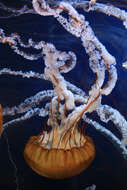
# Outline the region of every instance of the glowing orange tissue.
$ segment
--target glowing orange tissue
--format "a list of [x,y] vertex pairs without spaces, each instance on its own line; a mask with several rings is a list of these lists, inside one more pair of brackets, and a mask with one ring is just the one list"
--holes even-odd
[[83,134],[75,128],[73,131],[65,133],[65,134],[62,138],[62,135],[58,136],[59,129],[55,129],[51,130],[51,132],[44,134],[40,134],[37,136],[32,136],[29,140],[25,148],[24,155],[26,161],[31,168],[40,175],[50,178],[59,179],[71,177],[78,174],[89,166],[93,160],[95,156],[95,150],[94,145],[91,138]]

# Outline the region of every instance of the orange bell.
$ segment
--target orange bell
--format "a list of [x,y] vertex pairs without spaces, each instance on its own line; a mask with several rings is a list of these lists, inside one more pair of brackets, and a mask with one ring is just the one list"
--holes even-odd
[[[49,134],[48,132],[48,138],[46,137],[47,140],[45,144],[45,137],[47,134],[47,132],[46,135],[39,134],[38,136],[32,136],[27,143],[24,152],[24,157],[29,166],[37,173],[42,176],[55,179],[61,179],[68,178],[74,176],[78,174],[84,170],[90,165],[93,160],[95,156],[95,148],[93,142],[91,138],[83,134],[76,128],[71,135],[68,134],[64,135],[63,141],[61,137],[60,138],[57,137],[58,133],[57,129],[56,129],[55,133],[53,129]],[[50,143],[50,146],[46,145],[46,143]],[[52,143],[50,140],[52,135]],[[58,139],[59,139],[59,144],[58,142],[57,138]]]

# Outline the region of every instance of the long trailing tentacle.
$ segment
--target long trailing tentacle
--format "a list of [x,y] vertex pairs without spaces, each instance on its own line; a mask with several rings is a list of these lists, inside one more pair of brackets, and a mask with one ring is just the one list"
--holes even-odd
[[107,138],[115,145],[115,147],[121,151],[123,156],[124,156],[125,159],[127,159],[127,150],[125,146],[112,132],[101,125],[97,122],[92,120],[93,119],[90,119],[84,115],[83,117],[84,121],[91,125],[98,131]]

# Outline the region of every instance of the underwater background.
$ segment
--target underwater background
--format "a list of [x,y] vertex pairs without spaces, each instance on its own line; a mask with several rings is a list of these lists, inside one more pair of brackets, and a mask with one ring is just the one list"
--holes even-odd
[[[46,121],[47,120],[40,117],[36,116],[35,117],[12,126],[3,132],[0,142],[0,190],[16,190],[15,176],[15,170],[9,158],[10,152],[17,169],[17,176],[20,189],[24,190],[28,189],[35,190],[50,190],[52,189],[57,190],[61,189],[72,190],[82,190],[93,184],[97,185],[96,190],[127,190],[127,160],[124,160],[117,148],[107,139],[98,132],[91,126],[87,126],[87,134],[92,137],[96,148],[96,156],[94,161],[89,168],[77,176],[64,180],[51,180],[38,175],[25,163],[23,155],[24,148],[30,136],[37,135]],[[95,77],[89,67],[87,54],[81,44],[81,41],[64,30],[62,26],[52,17],[43,17],[38,15],[28,14],[17,17],[10,17],[10,13],[7,12],[0,9],[0,28],[4,29],[6,34],[17,32],[25,42],[31,37],[34,41],[39,41],[41,40],[52,43],[56,46],[57,49],[65,51],[73,51],[77,57],[77,65],[72,71],[64,75],[65,78],[72,83],[81,88],[87,93],[94,81]],[[122,63],[127,60],[127,30],[123,27],[122,22],[113,17],[105,15],[101,13],[92,12],[86,13],[79,9],[78,11],[85,15],[96,35],[99,39],[106,47],[109,52],[115,57],[117,62],[118,80],[113,92],[108,96],[102,98],[102,103],[109,105],[116,109],[127,119],[127,71],[122,67]],[[37,79],[28,79],[14,76],[2,75],[0,78],[0,103],[4,107],[11,107],[19,104],[28,97],[35,95],[37,92],[52,88],[52,84],[50,82]],[[39,73],[43,73],[44,69],[44,64],[42,58],[41,58],[36,61],[27,60],[19,55],[15,54],[8,44],[0,44],[0,69],[6,67],[16,71],[17,70],[28,71],[32,70]],[[1,1],[8,7],[21,8],[25,3],[31,8],[31,0],[5,0]],[[127,3],[125,0],[113,1],[107,1],[104,2],[112,3],[123,9],[127,10]],[[120,134],[111,122],[105,125],[109,129],[114,132],[117,137],[121,138]],[[90,117],[97,121],[99,120],[94,112]],[[30,48],[28,52],[38,52]],[[9,117],[4,119],[4,121],[8,121]],[[101,3],[105,1],[97,1]],[[10,144],[8,148],[7,142]]]

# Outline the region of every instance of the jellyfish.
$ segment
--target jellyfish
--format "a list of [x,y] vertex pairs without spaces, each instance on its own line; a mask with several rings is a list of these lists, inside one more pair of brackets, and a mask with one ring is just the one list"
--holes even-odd
[[[88,93],[65,80],[63,74],[67,73],[76,67],[76,57],[75,53],[71,51],[67,52],[56,49],[55,45],[44,41],[36,42],[30,38],[27,42],[22,40],[20,34],[14,33],[8,35],[0,28],[0,43],[7,43],[15,53],[31,61],[43,58],[45,67],[43,74],[37,73],[33,71],[26,72],[18,71],[13,71],[8,68],[0,69],[0,75],[5,74],[17,76],[21,76],[25,78],[29,78],[31,77],[43,80],[47,80],[51,82],[54,88],[39,92],[34,96],[28,98],[20,104],[11,108],[0,108],[0,116],[1,132],[2,132],[12,125],[30,118],[33,116],[38,115],[41,117],[48,117],[47,122],[42,124],[42,131],[36,136],[32,136],[25,145],[24,154],[24,158],[27,164],[38,174],[45,177],[55,179],[63,179],[72,177],[87,169],[94,160],[96,152],[96,148],[91,137],[87,136],[85,129],[86,129],[86,123],[94,127],[98,131],[109,139],[119,150],[125,159],[127,159],[127,151],[126,147],[127,143],[127,120],[121,115],[119,111],[108,105],[103,105],[102,100],[103,96],[107,96],[111,93],[115,86],[117,81],[117,74],[116,61],[115,57],[110,54],[106,48],[95,35],[89,23],[86,19],[84,15],[79,13],[76,8],[81,8],[85,11],[98,11],[110,15],[115,16],[123,21],[123,25],[127,28],[127,13],[120,9],[109,5],[98,3],[94,0],[82,2],[72,1],[33,0],[32,2],[33,8],[25,7],[18,10],[7,8],[2,4],[0,5],[3,9],[11,12],[13,16],[19,16],[23,14],[38,14],[42,16],[52,16],[62,25],[65,30],[81,40],[82,45],[89,57],[89,66],[96,78]],[[96,121],[90,119],[88,113],[96,112],[102,124],[112,121],[122,135],[121,139],[117,138],[112,132],[104,127]],[[4,117],[8,115],[12,116],[25,113],[25,114],[2,125],[2,113]],[[40,50],[41,53],[29,54],[22,50],[32,48],[36,50]],[[39,108],[39,103],[46,101],[43,107]],[[126,68],[126,63],[122,65]]]
[[78,174],[89,166],[93,160],[95,156],[95,149],[94,144],[91,138],[85,135],[83,131],[83,125],[80,130],[78,124],[81,118],[76,109],[82,109],[80,108],[76,108],[75,103],[74,97],[72,92],[68,90],[64,79],[61,74],[63,72],[65,73],[69,71],[74,67],[76,63],[76,59],[75,54],[71,52],[67,53],[56,50],[52,44],[47,44],[43,51],[44,51],[45,55],[45,59],[44,57],[46,67],[45,70],[45,77],[49,80],[54,84],[54,90],[56,94],[51,101],[51,104],[49,108],[49,118],[47,124],[49,126],[51,126],[51,130],[47,131],[42,131],[39,135],[30,137],[30,138],[25,147],[24,153],[24,157],[29,166],[36,172],[41,175],[49,178],[58,179],[62,179],[71,177]]

